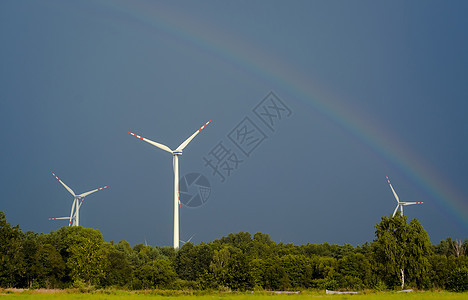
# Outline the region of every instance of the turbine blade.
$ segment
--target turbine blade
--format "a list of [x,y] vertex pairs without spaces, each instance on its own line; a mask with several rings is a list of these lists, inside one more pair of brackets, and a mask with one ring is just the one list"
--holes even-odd
[[388,183],[389,184],[392,191],[398,203],[400,203],[399,198],[392,186],[388,177],[389,176],[386,176]]
[[405,205],[413,205],[418,204],[422,204],[425,202],[400,202],[400,204]]
[[187,239],[187,243],[190,242],[195,235],[194,233],[189,239],[188,241]]
[[190,238],[191,239],[186,240],[188,241],[178,240],[182,243],[185,244],[190,242],[191,240],[195,235],[194,233]]
[[74,197],[75,195],[74,191],[70,188],[62,181],[52,172],[53,176],[69,191]]
[[[74,218],[76,223],[76,218],[79,213],[80,205],[78,205],[75,210],[74,214],[73,215],[73,220]],[[77,202],[76,204],[78,204],[78,199]]]
[[392,217],[394,217],[399,207],[399,205],[398,203],[393,213]]
[[182,151],[190,142],[199,132],[211,122],[211,120],[206,123],[199,129],[193,134],[188,138],[178,147],[177,147],[175,151]]
[[173,152],[170,148],[165,145],[155,142],[140,136],[133,133],[131,132],[127,132],[130,134],[142,140],[155,146],[172,154]]
[[81,200],[79,205],[78,206],[78,210],[80,208],[85,198],[84,196]]
[[57,217],[55,218],[50,218],[47,220],[52,220],[67,219],[71,219],[68,217]]
[[88,192],[83,193],[79,195],[77,195],[78,197],[83,198],[95,192],[99,191],[108,187],[109,186],[105,186],[97,189],[92,190]]
[[74,213],[75,206],[75,202],[77,201],[76,197],[73,202],[70,216],[69,221],[69,226],[71,226],[72,219],[74,216],[73,212]]

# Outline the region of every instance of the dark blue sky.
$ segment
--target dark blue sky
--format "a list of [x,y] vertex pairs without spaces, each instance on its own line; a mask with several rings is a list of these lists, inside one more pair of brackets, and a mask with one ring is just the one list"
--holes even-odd
[[[191,142],[180,159],[180,174],[203,173],[213,188],[206,204],[196,208],[181,207],[181,238],[185,240],[194,234],[193,242],[209,241],[235,231],[266,232],[277,242],[361,244],[374,238],[374,226],[397,205],[384,176],[388,175],[401,201],[425,201],[423,205],[406,207],[404,215],[420,220],[434,244],[447,237],[468,238],[468,148],[466,112],[468,107],[466,13],[468,5],[465,1],[293,1],[41,1],[0,1],[0,124],[3,131],[0,161],[0,207],[12,224],[19,224],[24,231],[49,232],[66,225],[66,221],[47,221],[49,217],[69,216],[73,198],[52,176],[51,170],[78,194],[108,184],[109,188],[87,197],[80,211],[80,224],[99,229],[107,241],[124,239],[133,244],[146,241],[153,245],[172,245],[172,156],[127,134],[128,130],[174,148],[208,120],[214,120]],[[235,153],[238,163],[222,182],[205,163],[222,144],[229,151],[231,167]],[[255,129],[245,149],[235,144],[239,131]],[[270,92],[282,102],[281,110],[272,111]]]

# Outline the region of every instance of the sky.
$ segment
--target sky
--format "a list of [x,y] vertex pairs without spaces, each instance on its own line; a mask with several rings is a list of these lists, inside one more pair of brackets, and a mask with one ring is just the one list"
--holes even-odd
[[53,177],[53,172],[78,194],[106,185],[110,187],[86,197],[80,210],[80,226],[99,229],[107,242],[125,240],[133,244],[172,245],[173,215],[173,175],[171,155],[128,134],[132,132],[174,149],[209,120],[213,120],[188,144],[179,160],[181,178],[190,182],[181,195],[180,238],[196,243],[209,242],[233,232],[268,233],[274,241],[294,244],[324,243],[361,245],[374,239],[375,225],[395,210],[396,201],[385,179],[388,175],[401,201],[417,201],[425,204],[405,207],[404,214],[410,219],[417,218],[435,244],[449,236],[455,239],[468,239],[468,141],[467,102],[468,38],[467,1],[240,1],[0,1],[0,123],[3,133],[0,151],[0,211],[5,211],[8,222],[27,231],[48,233],[68,224],[66,220],[48,221],[50,217],[69,216],[73,198]]

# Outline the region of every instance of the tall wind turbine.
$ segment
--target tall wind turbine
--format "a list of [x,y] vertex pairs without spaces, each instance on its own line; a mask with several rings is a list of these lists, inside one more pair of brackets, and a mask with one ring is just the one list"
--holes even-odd
[[401,211],[401,215],[403,216],[403,206],[410,205],[418,204],[422,204],[425,202],[403,202],[399,201],[399,198],[392,186],[388,177],[389,176],[386,176],[388,183],[396,199],[397,203],[397,205],[394,211],[392,216],[394,217],[399,207]]
[[74,192],[71,188],[70,188],[62,181],[52,172],[53,176],[72,194],[74,198],[72,206],[71,211],[70,217],[49,218],[49,220],[68,219],[69,221],[69,226],[79,226],[79,210],[83,202],[85,197],[93,193],[106,188],[109,186],[106,186],[96,189],[77,195]]
[[174,184],[174,225],[173,244],[175,249],[179,249],[179,207],[180,203],[179,188],[179,171],[178,158],[182,153],[183,150],[200,131],[211,122],[211,120],[206,123],[192,135],[188,138],[174,150],[172,150],[167,146],[150,140],[130,132],[128,133],[134,136],[161,149],[170,153],[173,155]]

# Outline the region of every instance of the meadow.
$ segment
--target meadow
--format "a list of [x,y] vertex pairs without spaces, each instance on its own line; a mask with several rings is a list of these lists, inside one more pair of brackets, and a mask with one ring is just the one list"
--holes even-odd
[[382,300],[389,299],[393,300],[398,299],[404,300],[431,299],[440,299],[455,300],[468,299],[468,293],[435,292],[431,291],[421,291],[409,293],[383,292],[367,292],[356,294],[326,295],[324,291],[304,291],[299,294],[279,294],[261,292],[249,293],[211,293],[196,295],[160,292],[152,291],[137,291],[133,292],[121,291],[96,291],[91,293],[74,290],[26,290],[22,291],[18,290],[14,291],[4,290],[0,292],[0,298],[11,299],[54,299],[58,300],[77,299],[159,299],[169,300],[171,299],[178,300],[298,300],[321,299],[339,299],[366,300],[377,299]]

